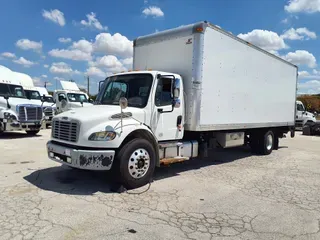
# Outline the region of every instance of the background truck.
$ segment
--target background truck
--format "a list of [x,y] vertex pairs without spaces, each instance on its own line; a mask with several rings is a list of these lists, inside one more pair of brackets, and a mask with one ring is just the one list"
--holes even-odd
[[314,114],[307,111],[304,105],[301,101],[296,101],[296,118],[295,122],[296,130],[302,130],[306,123],[315,123],[317,122],[316,118]]
[[42,106],[35,104],[30,100],[26,98],[24,90],[20,83],[14,76],[15,76],[11,70],[5,67],[0,65],[0,134],[4,132],[11,131],[26,131],[30,135],[35,135],[39,132],[41,128],[45,128],[45,120],[43,119],[43,115]]
[[207,22],[197,23],[137,38],[134,42],[133,66],[135,70],[110,76],[102,83],[94,106],[89,108],[79,108],[54,117],[51,140],[46,144],[49,158],[60,163],[76,168],[96,170],[107,170],[112,169],[118,173],[119,179],[126,188],[137,188],[149,182],[156,166],[180,162],[194,158],[208,156],[208,149],[218,147],[226,148],[250,144],[253,153],[267,155],[279,147],[279,139],[286,133],[291,132],[291,137],[294,137],[297,76],[297,67]]
[[56,104],[57,114],[63,112],[68,111],[75,108],[86,107],[92,106],[93,101],[92,101],[86,93],[80,90],[75,82],[64,81],[60,81],[62,88],[61,90],[55,90],[54,95],[53,97]]
[[50,125],[51,125],[52,118],[55,113],[55,109],[54,104],[55,103],[46,101],[44,96],[40,94],[40,93],[37,87],[35,87],[32,78],[28,75],[24,73],[16,72],[13,71],[14,78],[19,81],[21,85],[22,85],[27,99],[31,100],[34,104],[41,105],[43,109],[44,117],[46,121],[46,127]]

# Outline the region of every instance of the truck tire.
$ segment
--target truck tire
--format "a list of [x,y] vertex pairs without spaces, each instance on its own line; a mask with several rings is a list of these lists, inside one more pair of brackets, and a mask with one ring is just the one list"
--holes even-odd
[[115,166],[118,169],[114,169],[119,172],[120,179],[119,180],[123,185],[126,189],[132,189],[140,187],[145,185],[150,182],[154,172],[155,167],[156,157],[155,150],[150,142],[144,139],[137,138],[132,140],[125,144],[117,154],[115,161],[116,161]]
[[273,148],[274,150],[278,150],[279,148],[279,137],[278,136],[274,136],[274,144]]
[[274,148],[275,144],[274,139],[275,139],[273,131],[269,130],[267,131],[260,131],[256,133],[252,134],[251,133],[250,139],[251,137],[250,144],[251,148],[253,153],[263,155],[269,155],[272,151]]
[[40,130],[28,130],[26,131],[27,135],[34,136],[38,134]]

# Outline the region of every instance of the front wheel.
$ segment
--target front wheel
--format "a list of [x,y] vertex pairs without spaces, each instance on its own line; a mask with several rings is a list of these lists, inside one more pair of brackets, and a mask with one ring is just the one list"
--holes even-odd
[[40,130],[28,130],[26,131],[27,135],[34,136],[39,133]]
[[153,147],[151,143],[144,139],[138,139],[138,138],[130,141],[124,145],[118,153],[115,160],[117,161],[116,165],[120,174],[120,180],[126,189],[131,189],[140,187],[145,185],[150,182],[151,179],[154,172],[156,159],[155,149]]

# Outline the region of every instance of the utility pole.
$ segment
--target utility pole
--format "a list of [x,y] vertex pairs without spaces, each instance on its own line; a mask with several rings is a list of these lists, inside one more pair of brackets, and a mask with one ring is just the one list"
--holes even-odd
[[47,83],[50,83],[46,81],[44,83],[44,87],[47,88]]
[[87,92],[88,96],[90,96],[89,92],[90,80],[88,75],[87,78]]

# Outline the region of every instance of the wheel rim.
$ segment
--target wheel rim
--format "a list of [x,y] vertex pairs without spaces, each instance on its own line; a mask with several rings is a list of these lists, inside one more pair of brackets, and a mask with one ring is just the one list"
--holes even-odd
[[267,145],[266,146],[267,150],[271,150],[273,145],[273,138],[271,134],[270,133],[267,137]]
[[150,166],[150,157],[149,152],[142,148],[138,148],[140,149],[135,150],[130,157],[129,161],[128,162],[128,169],[131,176],[132,177],[136,179],[139,179],[143,177],[147,172]]

